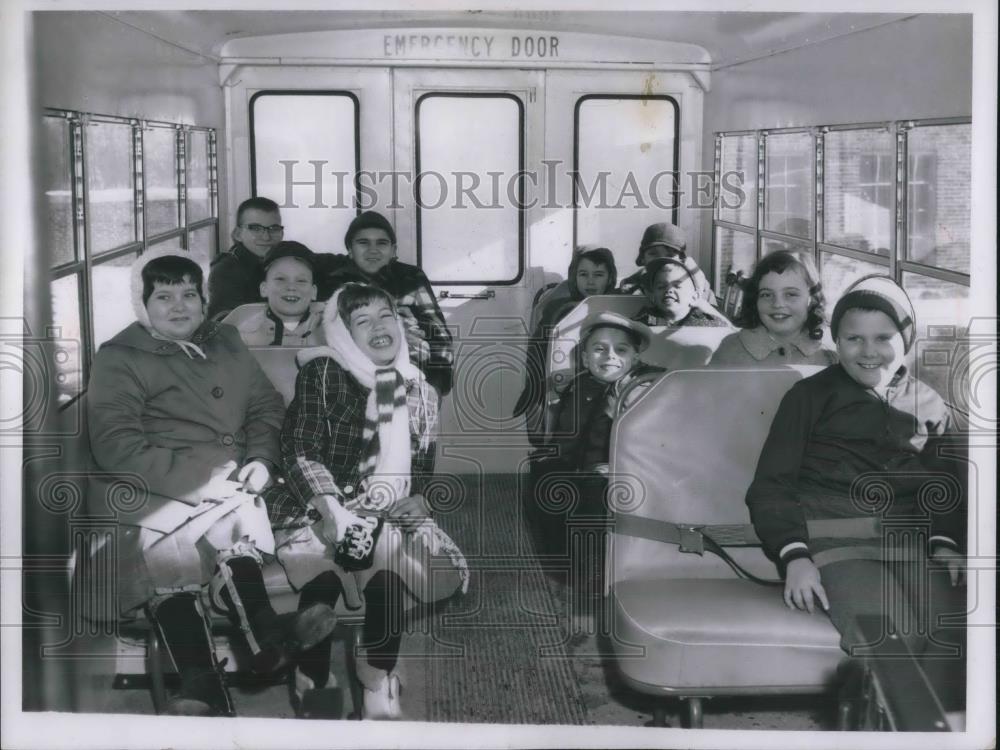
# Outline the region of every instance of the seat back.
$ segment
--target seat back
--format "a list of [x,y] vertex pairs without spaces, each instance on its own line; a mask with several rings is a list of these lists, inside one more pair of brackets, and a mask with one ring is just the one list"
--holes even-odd
[[221,322],[239,328],[242,323],[257,315],[263,313],[266,308],[266,302],[244,304],[235,308],[224,317]]
[[282,396],[287,407],[295,395],[295,384],[298,372],[296,357],[302,347],[254,346],[249,349],[274,386]]
[[646,363],[671,370],[694,369],[704,367],[709,363],[722,340],[736,330],[729,326],[709,327],[686,326],[676,327],[657,326],[652,328],[654,334],[649,347],[642,353],[641,358]]
[[[647,391],[640,403],[617,419],[612,432],[610,462],[612,485],[609,498],[616,513],[680,524],[748,524],[750,520],[744,497],[755,471],[761,448],[781,399],[794,382],[821,369],[817,367],[784,367],[771,369],[720,368],[669,372]],[[684,578],[731,578],[736,575],[723,560],[712,554],[682,553],[676,545],[614,533],[612,582],[641,579]],[[730,547],[726,551],[745,568],[761,578],[777,578],[777,571],[759,547]]]

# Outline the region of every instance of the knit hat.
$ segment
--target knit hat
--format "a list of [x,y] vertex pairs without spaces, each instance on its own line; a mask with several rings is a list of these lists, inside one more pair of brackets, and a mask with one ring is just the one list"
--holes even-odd
[[677,258],[668,257],[654,259],[645,265],[645,272],[642,279],[644,292],[649,292],[655,282],[657,274],[667,266],[672,265],[682,268],[691,280],[697,291],[698,285],[693,272],[684,261]]
[[613,327],[630,332],[638,336],[640,341],[638,351],[642,352],[648,347],[652,337],[652,331],[643,323],[629,319],[618,313],[607,311],[602,311],[589,314],[581,324],[580,335],[580,341],[584,343],[593,329],[601,327]]
[[647,227],[643,234],[635,265],[643,266],[643,255],[646,250],[657,245],[663,246],[683,254],[686,248],[686,235],[683,229],[676,225],[667,223],[656,223]]
[[314,270],[316,261],[315,255],[308,247],[301,243],[294,241],[281,241],[272,247],[265,256],[262,262],[263,267],[266,269],[273,263],[279,259],[287,257],[294,258],[304,263]]
[[345,235],[345,246],[350,250],[351,243],[355,234],[366,229],[379,229],[385,231],[389,237],[392,244],[397,244],[396,237],[393,227],[383,215],[375,211],[365,211],[356,217],[349,226]]
[[148,263],[156,259],[171,256],[187,259],[195,263],[201,270],[202,274],[201,291],[207,307],[208,300],[208,287],[209,269],[206,263],[193,256],[190,252],[173,248],[150,249],[137,258],[133,263],[130,270],[130,289],[132,305],[137,319],[144,327],[151,328],[151,323],[143,299],[143,287],[142,272]]
[[838,329],[844,314],[850,309],[865,308],[881,311],[893,321],[903,338],[905,351],[909,353],[915,338],[915,313],[911,302],[904,289],[889,277],[881,275],[870,275],[858,280],[849,287],[837,302],[832,313],[830,328],[833,339],[838,339]]

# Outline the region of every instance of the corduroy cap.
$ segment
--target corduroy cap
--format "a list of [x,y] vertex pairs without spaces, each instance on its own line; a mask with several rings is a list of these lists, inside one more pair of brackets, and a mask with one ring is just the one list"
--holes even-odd
[[635,265],[644,265],[642,260],[644,252],[649,248],[659,245],[683,253],[686,248],[686,235],[683,229],[676,225],[664,222],[650,225],[646,229],[643,234]]
[[375,211],[370,210],[362,213],[355,218],[349,226],[345,235],[345,245],[349,250],[354,235],[359,232],[366,229],[377,229],[385,231],[389,237],[392,244],[396,245],[396,236],[393,228],[389,221],[381,214]]
[[905,351],[909,352],[916,336],[914,307],[904,289],[888,276],[880,275],[870,275],[856,281],[848,288],[837,302],[832,313],[830,328],[832,337],[836,340],[840,323],[845,313],[850,309],[865,308],[881,311],[891,319],[903,337]]
[[638,351],[642,352],[648,347],[652,336],[652,332],[649,327],[639,321],[631,320],[618,313],[606,311],[592,313],[585,318],[581,325],[580,341],[582,345],[593,330],[600,327],[612,327],[631,332],[637,335],[640,340]]

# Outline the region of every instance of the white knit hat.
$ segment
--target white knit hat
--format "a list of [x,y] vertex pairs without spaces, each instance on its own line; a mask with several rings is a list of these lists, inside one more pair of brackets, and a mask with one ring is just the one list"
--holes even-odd
[[843,316],[849,309],[860,308],[869,308],[883,312],[893,321],[903,338],[905,351],[909,353],[915,338],[915,315],[912,303],[904,289],[891,278],[883,275],[870,275],[860,279],[848,287],[836,304],[832,313],[830,329],[832,337],[836,340],[838,336],[838,329]]

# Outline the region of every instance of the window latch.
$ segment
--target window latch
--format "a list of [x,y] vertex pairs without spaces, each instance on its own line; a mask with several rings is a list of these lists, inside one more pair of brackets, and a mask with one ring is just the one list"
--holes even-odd
[[441,290],[439,293],[439,299],[466,299],[487,300],[495,298],[496,294],[494,290],[490,289],[472,294],[460,293],[455,293],[448,290]]

